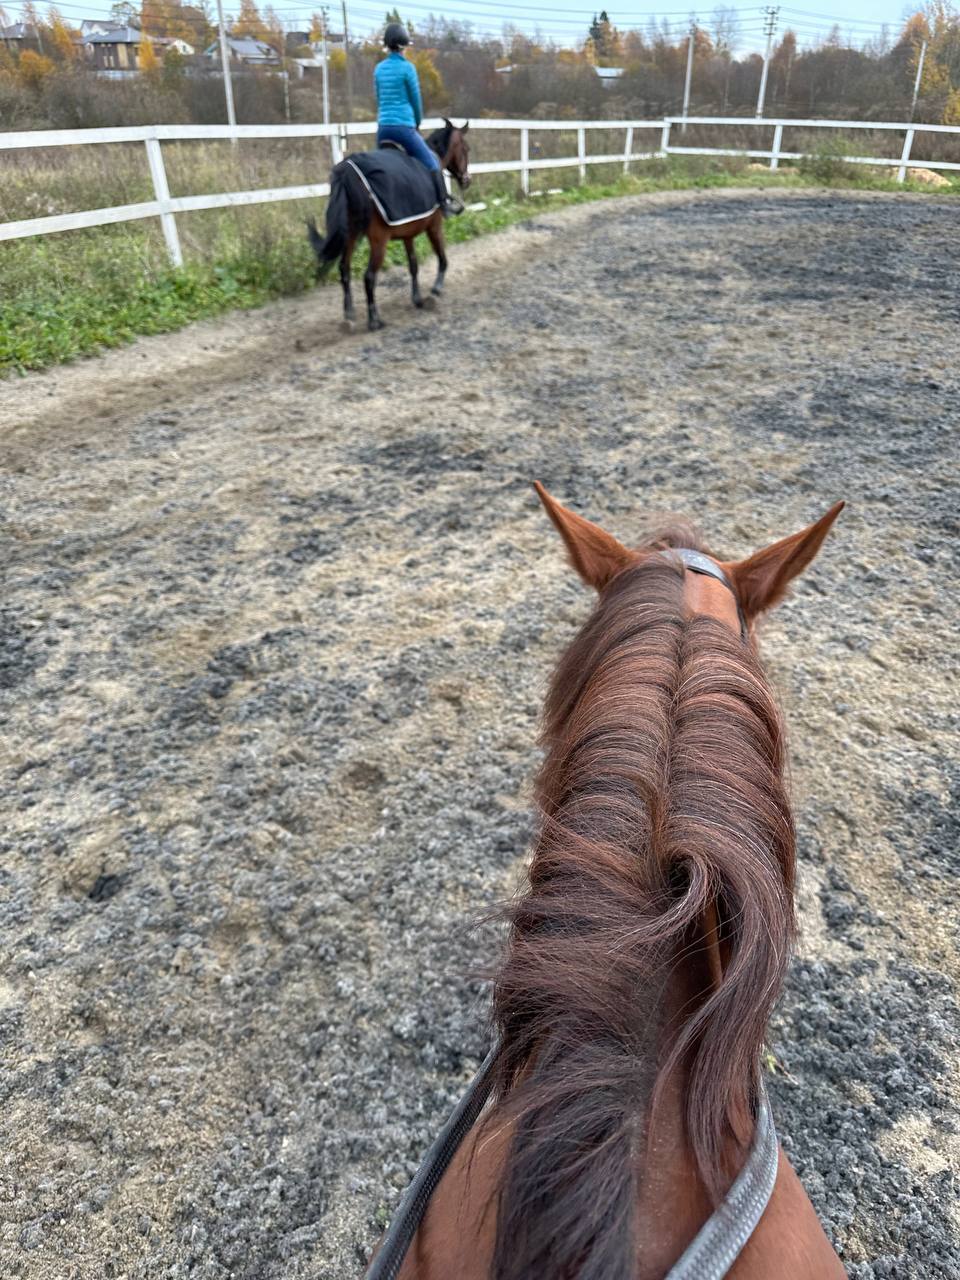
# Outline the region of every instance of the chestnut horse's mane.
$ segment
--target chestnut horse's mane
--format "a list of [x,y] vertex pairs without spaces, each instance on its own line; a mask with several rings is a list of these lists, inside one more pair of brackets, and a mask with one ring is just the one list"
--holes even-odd
[[[652,554],[615,576],[558,666],[546,701],[544,739],[547,754],[538,781],[540,828],[525,894],[512,909],[508,953],[495,983],[495,1014],[501,1045],[496,1065],[497,1103],[484,1122],[489,1129],[511,1120],[515,1128],[497,1208],[496,1280],[633,1280],[642,1245],[634,1228],[649,1120],[667,1075],[681,1065],[686,1071],[686,1135],[701,1178],[715,1200],[726,1188],[725,1150],[757,1102],[761,1047],[793,939],[794,831],[782,777],[784,750],[779,714],[754,651],[720,621],[684,612],[682,567]],[[702,942],[704,911],[713,903],[718,907],[726,964],[721,984],[687,1010],[681,1027],[666,1024],[660,998],[671,975]],[[701,548],[689,526],[662,531],[648,546]]]

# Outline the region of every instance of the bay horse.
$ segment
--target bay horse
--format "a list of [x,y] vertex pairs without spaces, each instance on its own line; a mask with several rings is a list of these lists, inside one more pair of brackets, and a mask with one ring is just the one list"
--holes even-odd
[[[364,276],[369,331],[384,328],[375,301],[376,277],[383,264],[388,243],[395,238],[404,241],[411,279],[413,305],[419,309],[432,304],[432,298],[441,297],[447,266],[442,213],[439,208],[425,217],[396,226],[389,225],[381,215],[360,178],[347,159],[335,166],[331,173],[331,189],[326,212],[326,238],[320,236],[314,219],[308,219],[308,236],[318,260],[317,279],[322,279],[333,262],[339,257],[344,301],[344,327],[352,331],[355,315],[351,286],[352,256],[358,239],[366,234],[370,247],[370,256]],[[470,186],[468,132],[469,122],[458,128],[445,118],[444,128],[434,131],[426,141],[440,159],[442,168],[450,173],[464,192]],[[415,238],[425,232],[438,258],[438,274],[430,291],[431,299],[424,299],[419,290]]]
[[[493,987],[497,1041],[486,1064],[492,1105],[448,1122],[449,1149],[423,1189],[411,1186],[402,1250],[395,1249],[395,1222],[371,1265],[371,1274],[403,1280],[710,1280],[842,1280],[846,1273],[775,1136],[760,1065],[767,1025],[783,980],[794,935],[795,832],[784,781],[785,747],[780,715],[757,654],[754,624],[813,560],[844,503],[838,503],[812,525],[737,562],[708,553],[692,525],[678,519],[631,548],[559,502],[538,484],[538,493],[580,577],[600,595],[595,609],[560,661],[544,706],[544,763],[535,789],[540,823],[525,891],[511,908],[508,945]],[[754,1170],[764,1128],[766,1192],[732,1246],[727,1234],[748,1167]],[[707,1264],[689,1261],[699,1242],[712,1246],[722,1237]]]

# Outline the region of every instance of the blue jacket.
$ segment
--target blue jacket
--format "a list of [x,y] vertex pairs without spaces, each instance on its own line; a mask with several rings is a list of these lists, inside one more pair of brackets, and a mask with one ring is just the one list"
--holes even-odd
[[422,103],[416,68],[399,52],[393,51],[375,67],[374,77],[378,106],[378,124],[418,127],[422,118]]

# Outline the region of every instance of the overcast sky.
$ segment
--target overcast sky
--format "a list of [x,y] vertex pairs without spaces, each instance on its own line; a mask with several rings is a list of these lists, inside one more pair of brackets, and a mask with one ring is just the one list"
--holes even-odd
[[[505,24],[511,23],[532,36],[536,33],[563,44],[573,44],[583,38],[596,9],[584,6],[583,0],[522,0],[517,4],[502,0],[448,0],[440,7],[425,0],[398,4],[402,16],[415,26],[431,13],[470,22],[478,35],[501,36]],[[845,40],[857,45],[881,35],[885,23],[890,34],[895,36],[906,15],[921,7],[885,0],[795,0],[798,6],[809,4],[810,8],[780,6],[777,22],[778,34],[789,28],[795,32],[801,46],[819,43],[837,22]],[[686,31],[692,15],[709,31],[714,25],[715,4],[682,8],[680,0],[663,0],[662,7],[651,4],[633,5],[616,0],[608,11],[611,19],[620,29],[646,28],[652,20],[668,22],[676,33]],[[736,12],[739,30],[736,46],[739,53],[761,48],[764,43],[764,6],[735,3],[728,6]],[[373,0],[347,0],[351,32],[363,37],[382,24],[388,5]],[[273,0],[273,7],[287,27],[308,26],[310,13],[321,6],[311,0]],[[66,0],[58,6],[69,20],[77,24],[84,17],[107,16],[110,11],[110,0],[94,0],[88,5],[79,0]],[[329,5],[331,30],[341,29],[340,1]],[[238,10],[237,0],[224,0],[228,17]],[[7,0],[6,11],[14,16],[20,7],[12,0]]]

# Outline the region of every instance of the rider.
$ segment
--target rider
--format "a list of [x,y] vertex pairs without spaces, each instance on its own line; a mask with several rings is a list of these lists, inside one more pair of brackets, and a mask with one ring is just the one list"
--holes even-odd
[[422,100],[416,68],[404,57],[403,49],[410,44],[409,34],[400,22],[390,22],[386,27],[383,42],[389,53],[375,68],[374,78],[378,107],[378,146],[386,142],[396,142],[410,155],[419,160],[433,172],[438,202],[445,217],[463,211],[463,205],[448,194],[439,157],[425,142],[418,131],[422,116]]

